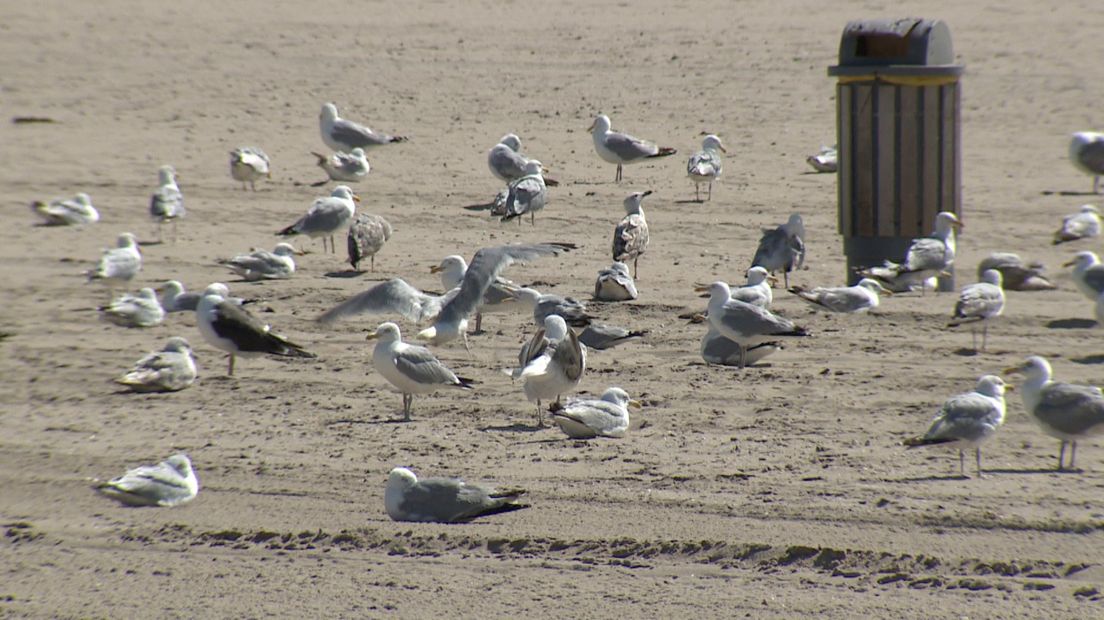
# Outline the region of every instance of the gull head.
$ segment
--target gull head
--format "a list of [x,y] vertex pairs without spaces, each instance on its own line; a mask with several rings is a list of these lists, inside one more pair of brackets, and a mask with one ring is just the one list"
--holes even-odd
[[172,337],[167,341],[162,350],[168,352],[187,353],[191,354],[191,348],[187,340],[181,337]]
[[945,211],[937,214],[936,219],[936,231],[947,231],[953,228],[956,229],[960,229],[964,228],[964,224],[960,221],[954,213]]
[[611,125],[609,117],[603,114],[597,115],[592,124],[588,129],[592,132],[593,135],[601,135],[610,131]]
[[1000,271],[992,269],[988,269],[982,273],[979,281],[985,283],[991,284],[1001,288],[1003,282],[1003,278]]
[[609,269],[616,272],[622,276],[629,277],[630,275],[629,269],[625,263],[618,261],[611,264]]
[[91,200],[90,196],[86,193],[81,192],[75,195],[74,200],[79,204],[84,207],[91,207]]
[[543,171],[543,167],[541,162],[535,159],[531,159],[526,162],[524,169],[525,175],[540,175]]
[[1080,213],[1090,213],[1099,215],[1099,209],[1093,205],[1089,204],[1085,204],[1080,207]]
[[210,295],[225,297],[229,295],[229,289],[227,285],[219,282],[215,282],[208,285],[204,292],[204,296],[212,296]]
[[460,285],[467,271],[467,264],[464,258],[458,255],[451,255],[445,257],[439,264],[430,268],[430,273],[440,273],[441,282],[445,288],[450,290]]
[[418,481],[417,476],[410,469],[403,467],[395,467],[390,471],[387,482],[387,489],[405,490],[414,487]]
[[863,278],[855,285],[876,294],[888,296],[892,296],[893,292],[887,289],[877,280],[870,278]]
[[1025,376],[1028,381],[1044,382],[1049,381],[1052,371],[1050,364],[1047,360],[1039,356],[1030,356],[1021,364],[1004,369],[1003,374],[1007,375],[1018,374]]
[[697,286],[694,290],[700,293],[708,293],[710,300],[710,307],[716,302],[723,304],[731,299],[731,290],[728,284],[722,281],[717,281],[707,286]]
[[601,395],[601,400],[615,404],[624,407],[641,408],[639,401],[631,399],[626,391],[619,387],[610,387]]
[[153,288],[145,287],[139,290],[137,297],[147,301],[157,301],[157,295]]
[[352,200],[356,202],[360,202],[360,198],[354,194],[352,190],[348,186],[343,185],[335,187],[331,194],[331,197],[340,198],[347,200]]
[[138,244],[135,235],[129,232],[125,232],[120,234],[117,238],[116,246],[119,248],[135,248]]
[[1093,251],[1080,251],[1073,258],[1062,265],[1063,267],[1074,266],[1075,269],[1085,269],[1100,262],[1097,256]]
[[155,291],[164,295],[169,298],[174,298],[180,295],[184,292],[184,286],[178,281],[174,280],[170,280],[165,282],[159,287]]
[[167,463],[183,477],[188,478],[193,475],[192,465],[188,456],[184,454],[176,454],[167,458],[165,462]]
[[301,255],[304,253],[294,248],[290,243],[280,243],[273,249],[273,254],[280,256],[286,256]]
[[170,165],[164,165],[159,168],[158,174],[159,178],[159,184],[163,186],[175,183],[176,173],[174,168]]
[[790,234],[795,234],[801,237],[805,236],[805,230],[802,216],[797,213],[792,213],[789,217],[784,227]]
[[727,153],[727,151],[723,145],[721,139],[717,136],[713,134],[708,134],[703,140],[702,145],[702,149],[707,151],[710,150],[718,150],[723,153]]
[[558,315],[554,314],[546,317],[544,323],[545,334],[548,339],[552,341],[558,341],[567,336],[568,328],[564,318]]
[[522,287],[513,292],[514,298],[518,301],[523,303],[526,308],[534,308],[539,301],[541,294],[540,292],[534,289],[526,287]]
[[623,204],[625,210],[627,214],[639,213],[642,201],[645,197],[650,195],[654,192],[651,190],[647,190],[642,192],[635,192],[631,193],[624,199]]
[[366,336],[366,340],[377,340],[382,343],[401,342],[401,333],[398,325],[392,322],[386,322],[379,325],[375,331]]
[[978,379],[975,391],[986,396],[994,398],[1003,398],[1006,390],[1012,390],[1012,386],[1007,385],[1003,379],[995,375],[984,375]]
[[360,147],[355,147],[350,151],[350,155],[351,155],[357,159],[361,159],[362,160],[366,158],[366,155],[364,149]]
[[324,103],[321,109],[320,118],[321,122],[331,123],[338,118],[338,112],[336,106],[332,103]]
[[760,284],[768,278],[769,273],[763,266],[753,266],[746,271],[747,285],[752,286]]
[[507,146],[512,152],[519,152],[521,147],[521,142],[519,137],[513,133],[509,133],[500,138],[499,144]]

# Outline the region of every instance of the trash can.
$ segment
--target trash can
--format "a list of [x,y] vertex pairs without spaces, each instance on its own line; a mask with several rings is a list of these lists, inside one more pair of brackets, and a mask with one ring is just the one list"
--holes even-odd
[[[942,21],[911,18],[895,20],[864,20],[848,22],[841,36],[838,65],[828,67],[828,75],[837,78],[838,224],[848,262],[847,282],[857,282],[856,269],[902,260],[912,239],[932,234],[937,212],[950,211],[961,217],[961,175],[960,78],[964,67],[955,63],[949,28]],[[953,273],[940,279],[940,290],[954,290]]]

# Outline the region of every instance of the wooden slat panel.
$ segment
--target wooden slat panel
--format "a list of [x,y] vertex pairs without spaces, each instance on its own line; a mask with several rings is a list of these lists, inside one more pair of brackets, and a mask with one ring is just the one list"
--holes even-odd
[[883,84],[877,86],[875,117],[876,127],[876,147],[873,167],[876,172],[875,187],[876,211],[875,215],[877,236],[888,237],[897,236],[897,214],[898,204],[896,198],[898,149],[896,131],[896,86]]
[[957,83],[940,87],[942,102],[942,142],[941,147],[942,163],[942,180],[940,209],[961,215],[960,193],[960,162],[959,95]]
[[876,233],[873,216],[875,200],[873,170],[870,164],[873,156],[873,86],[866,84],[857,84],[854,88],[854,100],[853,105],[854,115],[852,119],[854,141],[853,148],[855,167],[854,171],[853,202],[856,212],[855,216],[857,221],[856,232],[858,236],[873,237]]
[[839,84],[837,88],[837,144],[838,166],[837,174],[838,196],[838,220],[839,233],[845,237],[854,237],[852,194],[853,177],[852,154],[852,125],[851,121],[852,111],[852,86]]
[[942,123],[940,118],[941,98],[938,87],[923,87],[922,92],[923,101],[921,134],[922,140],[922,156],[923,160],[921,176],[922,207],[921,230],[917,231],[913,236],[925,236],[933,230],[935,218],[940,209],[941,194],[940,190],[941,174],[940,158],[942,146],[941,141]]
[[921,172],[922,158],[919,153],[921,147],[919,134],[921,121],[919,108],[921,95],[921,88],[913,86],[900,86],[899,91],[899,101],[898,114],[900,138],[899,147],[899,203],[900,224],[897,235],[904,237],[916,237],[916,231],[921,229],[922,220],[920,204],[921,196],[919,180]]

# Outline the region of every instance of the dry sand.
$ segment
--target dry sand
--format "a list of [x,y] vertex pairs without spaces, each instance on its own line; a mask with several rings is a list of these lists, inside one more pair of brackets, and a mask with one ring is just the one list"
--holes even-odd
[[[957,478],[957,456],[949,450],[903,450],[900,440],[923,431],[942,400],[1032,352],[1050,357],[1061,379],[1101,384],[1104,353],[1091,308],[1059,265],[1077,249],[1101,249],[1098,240],[1053,248],[1049,235],[1092,184],[1064,159],[1069,132],[1100,127],[1104,15],[1095,3],[923,3],[906,10],[859,2],[508,2],[141,3],[47,1],[0,6],[0,201],[3,205],[0,341],[0,617],[363,617],[390,616],[652,617],[1093,617],[1104,613],[1104,441],[1083,442],[1076,473],[1053,473],[1058,443],[1038,432],[1013,392],[1006,424],[984,450],[987,480]],[[705,304],[690,291],[692,282],[743,278],[761,226],[781,223],[794,209],[807,215],[810,269],[795,275],[800,284],[836,284],[844,278],[832,175],[811,174],[803,158],[834,139],[834,82],[825,75],[847,20],[912,13],[949,21],[964,75],[964,237],[960,238],[959,283],[973,280],[973,265],[992,250],[1014,251],[1050,264],[1060,291],[1012,294],[983,355],[966,355],[970,334],[944,331],[953,294],[888,299],[877,316],[824,316],[779,289],[775,307],[815,334],[745,372],[702,364],[697,352],[702,330],[675,317]],[[647,405],[624,440],[575,442],[533,427],[533,409],[502,373],[531,328],[523,314],[493,314],[470,359],[458,344],[436,348],[446,363],[481,382],[476,391],[416,398],[413,423],[398,425],[400,399],[369,366],[371,317],[320,327],[312,317],[377,280],[399,275],[424,288],[439,286],[427,269],[444,255],[510,241],[571,240],[581,250],[509,271],[512,279],[587,298],[627,191],[647,188],[652,244],[641,263],[640,300],[593,307],[606,322],[651,330],[645,341],[594,354],[580,389],[592,395],[619,384]],[[239,295],[265,298],[260,316],[319,355],[317,360],[244,359],[227,379],[224,356],[200,340],[192,315],[172,315],[158,328],[128,331],[97,320],[106,293],[80,276],[121,230],[152,239],[146,208],[161,163],[177,167],[189,212],[176,244],[144,246],[145,267],[131,288],[177,278],[193,290],[230,277],[215,261],[254,246],[270,248],[317,194],[318,107],[329,99],[347,116],[412,140],[371,153],[372,173],[358,188],[364,210],[387,216],[397,231],[371,273],[355,278],[326,277],[347,267],[312,241],[290,281],[229,284]],[[386,472],[399,463],[427,475],[456,475],[527,487],[532,508],[467,525],[392,524],[381,505]],[[484,152],[510,131],[563,182],[534,226],[499,223],[459,208],[497,192]],[[88,482],[176,452],[190,453],[202,483],[198,499],[178,509],[125,509],[91,492]],[[108,380],[173,334],[189,338],[199,354],[200,381],[180,394],[120,394]],[[612,115],[614,126],[680,149],[676,157],[627,168],[622,185],[595,155],[586,128],[598,111]],[[729,147],[726,176],[709,204],[694,205],[684,163],[705,130],[721,134]],[[89,192],[104,220],[84,230],[37,228],[27,202]],[[274,175],[255,192],[241,191],[227,174],[227,151],[242,145],[259,145],[273,157]],[[13,116],[50,116],[56,124],[12,125]]]

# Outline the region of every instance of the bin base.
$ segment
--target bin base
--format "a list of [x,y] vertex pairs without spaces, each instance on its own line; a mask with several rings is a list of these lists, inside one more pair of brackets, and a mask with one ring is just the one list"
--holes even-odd
[[[844,252],[847,258],[847,267],[846,280],[849,285],[855,285],[861,278],[856,274],[859,269],[883,265],[886,259],[896,262],[902,262],[914,238],[910,237],[852,237],[843,239]],[[937,290],[941,292],[950,292],[955,290],[954,266],[947,270],[950,275],[938,278]]]

